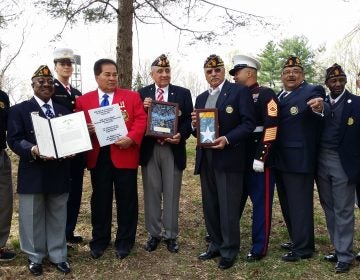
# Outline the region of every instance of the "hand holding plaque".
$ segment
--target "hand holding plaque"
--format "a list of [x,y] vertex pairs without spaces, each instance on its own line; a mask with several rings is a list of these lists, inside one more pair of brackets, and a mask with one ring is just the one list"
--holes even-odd
[[212,109],[195,109],[197,121],[196,123],[197,127],[197,145],[200,146],[205,147],[210,146],[214,146],[214,140],[218,138],[219,136],[218,113],[217,109],[216,108]]
[[179,111],[177,103],[166,102],[158,101],[153,100],[150,107],[148,109],[148,114],[146,136],[151,136],[157,138],[161,138],[161,139],[173,137],[177,132],[178,118]]

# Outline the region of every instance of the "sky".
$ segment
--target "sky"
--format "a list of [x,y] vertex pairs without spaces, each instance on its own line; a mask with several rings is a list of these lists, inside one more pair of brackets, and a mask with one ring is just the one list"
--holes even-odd
[[[203,81],[202,72],[203,62],[208,55],[213,53],[220,54],[229,65],[231,61],[231,54],[241,53],[256,56],[265,46],[268,41],[272,40],[276,42],[297,35],[304,35],[309,39],[310,45],[314,48],[324,44],[329,51],[334,44],[352,30],[356,25],[360,24],[360,0],[305,0],[299,1],[273,0],[269,1],[259,0],[245,1],[241,0],[211,1],[245,12],[262,16],[266,19],[276,24],[267,30],[257,27],[245,27],[240,29],[224,38],[217,38],[210,44],[200,43],[189,46],[183,37],[180,41],[176,31],[165,24],[161,25],[138,25],[138,34],[134,27],[134,69],[143,68],[149,65],[160,53],[165,53],[169,56],[172,67],[177,69],[177,74],[174,82],[180,82],[183,75],[199,75],[199,79]],[[116,24],[93,24],[89,25],[79,24],[71,28],[66,29],[62,39],[54,42],[53,37],[62,27],[63,19],[54,20],[45,14],[41,14],[32,7],[32,1],[23,0],[24,20],[9,26],[6,32],[1,32],[1,41],[7,42],[8,47],[4,46],[0,63],[1,67],[7,55],[18,46],[23,26],[27,25],[26,41],[21,53],[13,64],[8,73],[15,77],[15,81],[22,84],[14,90],[19,92],[31,91],[30,80],[32,74],[40,64],[47,64],[53,68],[52,56],[53,50],[57,47],[69,47],[74,49],[75,53],[81,55],[82,63],[81,67],[83,82],[82,92],[93,90],[96,86],[92,71],[94,61],[104,57],[115,58],[116,30]],[[212,14],[217,13],[217,9],[213,9]]]

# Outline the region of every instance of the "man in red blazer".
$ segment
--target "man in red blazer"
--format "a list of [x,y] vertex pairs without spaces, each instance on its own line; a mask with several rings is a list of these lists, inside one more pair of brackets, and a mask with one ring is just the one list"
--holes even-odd
[[[90,171],[93,190],[91,200],[92,239],[90,243],[91,255],[94,259],[101,257],[111,240],[112,204],[114,187],[117,209],[117,220],[118,224],[115,243],[117,257],[122,259],[128,256],[135,242],[138,214],[137,179],[137,172],[139,161],[139,154],[140,146],[146,127],[146,116],[140,96],[137,92],[118,88],[117,80],[118,76],[116,63],[109,59],[100,59],[94,63],[95,78],[99,88],[76,99],[76,111],[84,111],[92,141],[93,149],[87,153],[87,167]],[[128,131],[127,135],[119,138],[114,144],[108,146],[100,147],[96,136],[94,127],[89,116],[88,110],[117,103],[120,105]]]

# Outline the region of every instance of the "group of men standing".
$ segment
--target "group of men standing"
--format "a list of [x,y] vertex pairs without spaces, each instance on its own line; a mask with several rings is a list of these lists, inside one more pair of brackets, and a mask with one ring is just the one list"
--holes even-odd
[[[281,76],[284,90],[277,95],[270,89],[260,86],[257,81],[257,74],[261,67],[256,59],[243,55],[233,57],[234,67],[228,73],[234,77],[235,84],[226,80],[224,62],[218,55],[211,55],[204,61],[204,74],[210,88],[198,96],[194,108],[189,89],[171,84],[171,71],[169,59],[164,55],[157,57],[151,65],[151,75],[154,83],[135,92],[117,87],[118,71],[116,63],[109,59],[100,59],[94,63],[94,73],[98,89],[83,95],[69,84],[73,69],[74,55],[71,49],[57,49],[54,54],[56,80],[46,65],[40,66],[32,76],[33,98],[10,108],[8,97],[0,90],[1,135],[0,204],[2,208],[0,222],[0,258],[8,261],[16,256],[13,252],[3,249],[9,234],[12,209],[11,166],[6,153],[5,132],[9,146],[20,158],[18,176],[20,247],[28,256],[28,269],[34,275],[42,275],[42,260],[47,256],[57,269],[65,274],[71,272],[67,258],[67,243],[81,243],[83,238],[74,234],[80,206],[85,165],[90,171],[92,188],[91,203],[92,238],[90,242],[90,254],[93,259],[101,258],[111,241],[113,191],[116,199],[117,225],[115,241],[116,257],[120,259],[126,258],[134,247],[138,217],[137,172],[140,163],[144,190],[145,225],[149,237],[143,249],[149,252],[155,251],[162,239],[170,253],[179,252],[178,235],[179,204],[183,171],[186,166],[186,140],[192,135],[197,136],[198,119],[196,109],[217,109],[219,135],[210,146],[196,148],[195,174],[200,175],[204,217],[210,241],[207,250],[198,256],[201,261],[220,257],[218,264],[219,269],[228,269],[234,265],[240,246],[240,232],[239,221],[249,196],[252,203],[252,246],[246,258],[249,262],[261,260],[267,253],[270,233],[275,179],[282,211],[291,241],[281,245],[290,251],[282,257],[283,261],[295,261],[312,257],[314,249],[313,190],[316,179],[322,207],[325,212],[328,230],[335,252],[325,257],[327,261],[336,262],[336,272],[348,272],[354,257],[352,251],[354,224],[355,185],[360,184],[360,155],[356,143],[360,135],[360,98],[345,90],[346,76],[340,65],[335,64],[327,70],[325,82],[331,93],[326,97],[323,87],[309,84],[305,81],[304,69],[299,58],[290,56],[284,64]],[[84,112],[93,148],[88,152],[59,159],[42,156],[37,147],[30,116],[33,111],[47,119],[75,112]],[[129,133],[108,146],[100,147],[88,110],[118,103],[120,107]],[[178,132],[169,138],[156,138],[144,135],[146,128],[146,113],[154,101],[178,103]]]

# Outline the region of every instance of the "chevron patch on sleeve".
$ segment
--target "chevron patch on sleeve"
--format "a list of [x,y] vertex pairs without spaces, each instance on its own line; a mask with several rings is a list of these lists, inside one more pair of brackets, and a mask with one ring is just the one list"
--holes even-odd
[[267,112],[268,116],[273,117],[277,117],[278,115],[278,108],[277,103],[273,100],[275,99],[271,99],[268,103],[267,106]]
[[277,127],[273,127],[269,128],[266,128],[265,131],[264,136],[264,140],[262,141],[266,142],[275,140],[277,135]]

